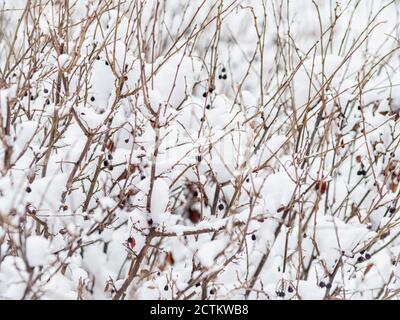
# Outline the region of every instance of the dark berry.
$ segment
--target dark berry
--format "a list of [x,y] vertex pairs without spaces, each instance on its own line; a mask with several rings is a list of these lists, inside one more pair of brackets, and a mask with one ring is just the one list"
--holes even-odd
[[106,167],[110,166],[109,165],[109,161],[108,160],[104,160],[103,165]]
[[294,291],[293,287],[291,286],[288,287],[288,292],[291,293]]
[[201,155],[197,155],[196,158],[197,161],[200,162],[202,161],[202,156]]
[[365,257],[368,261],[371,257],[371,254],[367,253],[366,252]]
[[389,209],[389,212],[392,214],[396,212],[396,209],[397,208],[393,207]]
[[205,118],[203,117],[199,120],[202,122],[206,121],[205,120]]
[[364,257],[360,256],[359,258],[358,256],[357,262],[360,263],[364,262],[365,258],[364,260]]
[[218,209],[220,210],[223,210],[224,209],[224,205],[222,203],[218,205]]
[[319,284],[319,286],[320,288],[324,288],[326,285],[322,280]]
[[225,73],[222,77],[223,80],[226,80],[227,79],[227,75]]
[[143,176],[141,176],[141,180],[144,180],[146,178],[143,174]]
[[108,61],[105,61],[105,63],[108,67],[109,64]]
[[100,60],[100,56],[97,56],[96,59],[99,60]]
[[208,111],[211,107],[209,103],[207,106],[206,104],[206,109],[208,109]]
[[93,96],[89,99],[93,102],[95,101],[95,97]]
[[111,172],[113,169],[113,165],[109,165],[108,168]]
[[327,283],[326,286],[327,289],[331,289],[332,285],[331,283]]
[[125,199],[124,201],[123,199],[118,205],[119,208],[122,209],[123,209],[126,203]]
[[365,176],[367,172],[363,169],[362,169],[358,171],[357,170],[357,175],[361,176]]
[[168,291],[168,285],[166,285],[165,284],[164,291]]
[[154,220],[150,219],[149,218],[148,223],[150,226],[153,225],[153,221]]
[[200,285],[200,283],[196,283],[196,285],[194,286],[199,287]]
[[224,73],[226,72],[226,68],[224,66],[221,71]]
[[222,78],[221,74],[220,76],[219,74],[218,79],[221,80]]
[[26,189],[26,192],[29,193],[33,190],[31,188],[29,185]]
[[197,197],[198,196],[198,192],[196,189],[193,193],[193,197]]
[[46,99],[46,104],[49,105],[50,104],[50,100],[48,99]]
[[34,100],[35,98],[32,94],[30,97],[30,100]]
[[205,98],[207,97],[207,92],[205,92],[201,95]]
[[45,95],[46,94],[50,91],[46,88],[44,90]]
[[254,234],[252,234],[251,238],[254,242],[256,239],[256,235]]
[[211,295],[215,294],[215,290],[214,289],[210,289],[210,293]]

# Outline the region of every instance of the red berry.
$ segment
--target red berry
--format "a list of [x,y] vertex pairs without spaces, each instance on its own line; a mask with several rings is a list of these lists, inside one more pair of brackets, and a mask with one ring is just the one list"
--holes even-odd
[[130,248],[134,248],[136,244],[136,242],[134,238],[133,237],[129,237],[127,240],[128,244],[130,247]]

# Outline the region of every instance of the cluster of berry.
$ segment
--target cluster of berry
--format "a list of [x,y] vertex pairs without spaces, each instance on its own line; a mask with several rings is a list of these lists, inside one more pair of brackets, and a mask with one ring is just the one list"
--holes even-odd
[[108,154],[106,159],[103,162],[104,167],[108,168],[111,172],[113,169],[113,164],[112,166],[111,162],[113,158],[114,157],[110,154]]
[[224,67],[221,69],[221,73],[218,77],[219,80],[225,80],[227,79],[226,68]]
[[369,260],[371,258],[371,254],[367,252],[363,251],[360,252],[361,255],[357,258],[357,262],[360,263],[364,262],[365,260]]

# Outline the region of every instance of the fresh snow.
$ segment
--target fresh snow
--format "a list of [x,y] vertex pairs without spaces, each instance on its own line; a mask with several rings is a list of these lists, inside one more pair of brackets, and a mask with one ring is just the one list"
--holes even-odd
[[271,0],[143,1],[127,1],[114,6],[104,1],[81,0],[40,2],[0,0],[0,263],[0,299],[398,299],[400,268],[399,187],[400,183],[399,2],[390,0],[288,1]]

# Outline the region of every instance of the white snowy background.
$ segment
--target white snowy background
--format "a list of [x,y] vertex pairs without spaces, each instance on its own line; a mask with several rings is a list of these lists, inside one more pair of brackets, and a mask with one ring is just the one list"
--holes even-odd
[[63,0],[0,0],[0,299],[398,299],[400,292],[400,227],[399,223],[400,141],[400,51],[400,2],[383,0],[139,0],[135,1]]

